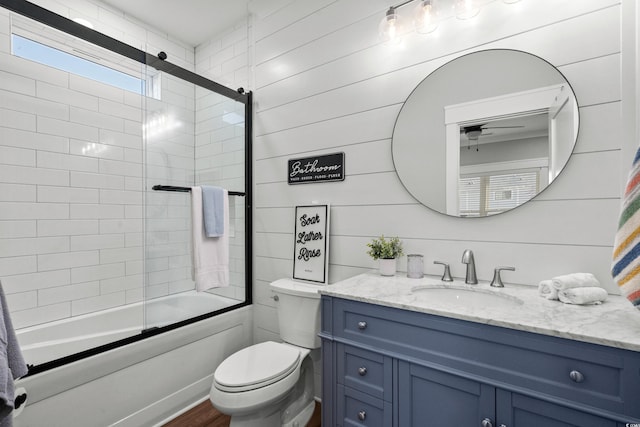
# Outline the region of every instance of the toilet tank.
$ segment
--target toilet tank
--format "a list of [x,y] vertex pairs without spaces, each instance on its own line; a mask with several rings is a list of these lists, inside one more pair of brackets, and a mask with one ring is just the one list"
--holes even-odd
[[277,297],[276,305],[280,332],[280,336],[284,342],[310,349],[320,347],[320,339],[318,335],[320,328],[320,296],[318,292],[320,286],[301,282],[297,282],[290,279],[280,279],[270,284],[271,289]]

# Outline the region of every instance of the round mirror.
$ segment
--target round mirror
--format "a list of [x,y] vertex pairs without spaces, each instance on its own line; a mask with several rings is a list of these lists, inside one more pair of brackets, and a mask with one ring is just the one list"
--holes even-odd
[[425,206],[445,214],[460,217],[480,217],[498,214],[516,208],[537,195],[557,177],[569,159],[576,141],[579,125],[579,113],[575,96],[569,83],[555,67],[539,57],[516,50],[495,49],[476,52],[459,57],[441,66],[424,79],[410,94],[398,115],[392,136],[392,155],[397,174],[408,191]]

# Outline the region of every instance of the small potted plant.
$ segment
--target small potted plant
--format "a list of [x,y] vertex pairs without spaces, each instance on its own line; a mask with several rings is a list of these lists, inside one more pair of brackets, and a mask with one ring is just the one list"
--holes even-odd
[[369,243],[367,245],[370,249],[366,252],[375,260],[379,260],[379,268],[381,276],[395,276],[397,264],[396,259],[403,255],[402,243],[398,237],[387,239],[382,235],[379,239],[375,238]]

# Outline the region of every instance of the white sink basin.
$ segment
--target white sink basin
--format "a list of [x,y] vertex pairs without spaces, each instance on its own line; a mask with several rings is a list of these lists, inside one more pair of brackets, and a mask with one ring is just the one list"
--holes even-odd
[[418,301],[423,301],[438,304],[447,305],[451,305],[459,307],[480,308],[496,308],[515,307],[523,305],[523,301],[516,297],[488,290],[465,287],[460,287],[453,285],[448,287],[438,286],[419,286],[412,289],[412,292]]

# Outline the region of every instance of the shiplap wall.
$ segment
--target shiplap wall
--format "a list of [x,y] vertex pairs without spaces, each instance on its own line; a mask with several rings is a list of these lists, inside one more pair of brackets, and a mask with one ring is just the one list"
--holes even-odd
[[[616,227],[623,173],[630,165],[630,138],[632,123],[623,120],[623,100],[634,104],[633,93],[621,93],[622,32],[622,2],[613,0],[525,0],[512,5],[490,0],[472,22],[445,18],[435,35],[408,34],[402,46],[389,46],[377,40],[377,27],[389,3],[375,0],[273,0],[268,7],[253,1],[255,113],[254,129],[255,183],[254,288],[256,341],[276,339],[278,327],[267,284],[274,279],[292,276],[294,206],[316,200],[331,203],[330,283],[377,267],[366,254],[366,243],[376,235],[400,236],[408,253],[424,253],[426,274],[440,274],[440,267],[431,264],[435,260],[449,262],[454,277],[464,277],[464,265],[459,262],[464,248],[475,251],[478,278],[490,281],[495,266],[512,265],[517,270],[504,275],[504,282],[535,285],[542,279],[571,272],[592,271],[610,292],[618,292],[609,275],[612,242]],[[395,172],[391,155],[391,137],[398,110],[413,88],[434,69],[461,54],[488,48],[516,48],[539,56],[558,67],[572,85],[578,100],[581,117],[579,138],[572,157],[562,175],[541,196],[522,207],[494,218],[458,219],[441,215],[417,203],[404,189]],[[346,156],[346,178],[344,182],[288,186],[286,179],[287,160],[293,157],[344,151]],[[406,269],[406,257],[399,262],[400,271]]]

